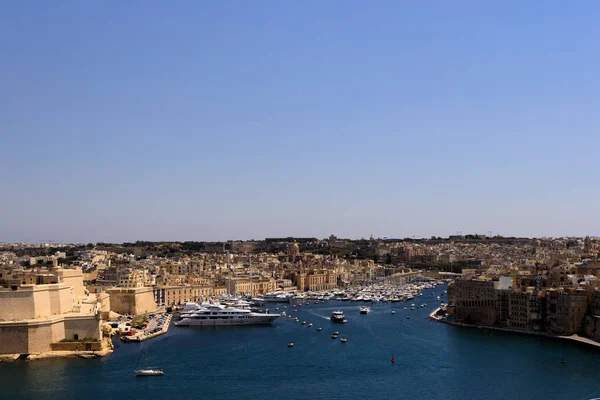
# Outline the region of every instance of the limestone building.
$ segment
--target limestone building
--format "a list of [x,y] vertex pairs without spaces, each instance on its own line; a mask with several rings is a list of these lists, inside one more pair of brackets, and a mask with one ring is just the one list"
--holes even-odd
[[143,314],[155,311],[157,307],[154,297],[154,293],[152,287],[135,287],[131,288],[113,288],[106,290],[110,296],[110,310],[119,314],[128,314],[132,315]]
[[13,284],[0,288],[0,354],[26,354],[46,352],[51,350],[52,343],[57,343],[64,339],[86,339],[102,340],[102,335],[100,325],[100,308],[96,296],[86,296],[83,285],[81,269],[70,270],[55,269],[49,271],[55,278],[56,283],[28,284]]

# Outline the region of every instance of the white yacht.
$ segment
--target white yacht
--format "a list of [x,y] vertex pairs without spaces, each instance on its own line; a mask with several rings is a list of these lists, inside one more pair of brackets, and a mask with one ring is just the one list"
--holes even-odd
[[135,370],[136,377],[137,376],[158,376],[163,375],[163,371],[160,369],[143,369],[139,370]]
[[341,311],[333,311],[331,315],[330,319],[332,322],[343,323],[347,322],[347,321],[343,312]]
[[360,314],[366,314],[370,313],[371,310],[370,307],[366,306],[361,306],[360,309]]
[[[139,356],[135,372],[136,376],[159,376],[163,375],[163,370],[159,368],[148,367],[147,356],[147,351],[143,351]],[[139,368],[140,360],[142,357],[142,355],[145,355],[145,363],[143,368]]]
[[288,303],[290,303],[293,298],[293,294],[289,293],[270,293],[263,295],[260,299],[261,301],[266,302]]
[[228,307],[217,303],[204,303],[200,305],[193,303],[187,303],[181,316],[179,321],[175,322],[175,326],[218,326],[247,325],[268,324],[280,316],[279,314],[256,313],[248,309],[244,309]]

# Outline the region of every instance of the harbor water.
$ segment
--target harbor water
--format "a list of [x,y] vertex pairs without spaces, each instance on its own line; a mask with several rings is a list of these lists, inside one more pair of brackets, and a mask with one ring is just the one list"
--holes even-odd
[[[527,399],[584,400],[600,396],[600,350],[577,343],[515,334],[454,327],[428,320],[427,315],[440,303],[435,299],[446,287],[439,286],[408,302],[375,304],[368,315],[359,315],[359,306],[367,303],[332,301],[318,304],[304,300],[295,313],[291,304],[270,304],[270,312],[286,312],[300,320],[295,323],[289,318],[281,317],[268,326],[214,327],[195,328],[171,327],[167,334],[142,343],[123,343],[115,340],[115,353],[105,358],[87,360],[77,359],[0,363],[0,399],[78,399],[95,400],[140,398],[145,399],[171,398],[176,399],[427,399],[445,400],[480,399]],[[136,377],[134,371],[141,349],[147,349],[149,366],[164,369],[164,375],[159,377]],[[336,325],[328,320],[334,310],[344,310],[348,323]],[[333,331],[340,332],[339,339],[330,338]],[[415,311],[410,310],[410,303],[416,304]]]

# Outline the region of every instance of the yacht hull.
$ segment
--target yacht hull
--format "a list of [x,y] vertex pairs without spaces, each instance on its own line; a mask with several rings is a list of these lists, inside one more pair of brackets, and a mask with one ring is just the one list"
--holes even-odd
[[175,323],[176,326],[228,326],[251,325],[262,325],[269,324],[273,321],[279,317],[279,315],[266,315],[262,316],[255,316],[251,318],[243,319],[203,319],[183,318],[182,320]]

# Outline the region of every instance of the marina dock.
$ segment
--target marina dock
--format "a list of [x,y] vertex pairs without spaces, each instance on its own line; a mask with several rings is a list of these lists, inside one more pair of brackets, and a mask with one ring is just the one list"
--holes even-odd
[[138,331],[134,334],[130,336],[121,336],[121,340],[128,342],[140,342],[151,339],[164,334],[167,333],[172,319],[172,314],[163,314],[167,315],[166,319],[161,329],[157,331],[153,331],[154,329],[149,327],[143,330]]

